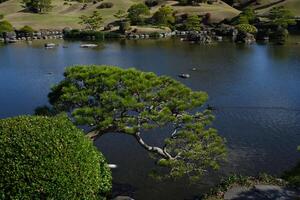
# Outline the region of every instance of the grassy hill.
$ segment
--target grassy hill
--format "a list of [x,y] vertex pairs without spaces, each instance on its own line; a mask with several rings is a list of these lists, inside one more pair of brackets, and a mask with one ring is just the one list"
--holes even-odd
[[[267,8],[259,10],[258,12],[261,14],[266,14],[272,7],[277,6],[283,6],[290,10],[294,15],[299,16],[300,16],[300,0],[286,0],[282,2]],[[263,0],[263,4],[261,5],[266,5],[275,2],[279,1],[277,0]]]
[[[9,1],[0,4],[0,14],[4,14],[6,19],[10,21],[17,29],[25,25],[29,25],[36,29],[49,28],[57,28],[61,29],[65,27],[80,28],[79,21],[79,17],[82,15],[86,15],[90,14],[95,10],[99,10],[103,16],[106,23],[113,21],[114,19],[113,15],[120,9],[127,10],[132,4],[142,2],[145,0],[104,0],[107,2],[111,2],[115,5],[111,8],[107,9],[97,9],[100,3],[96,4],[88,4],[87,8],[83,10],[83,3],[71,2],[67,5],[65,5],[63,0],[53,0],[53,7],[52,11],[46,14],[35,14],[24,11],[21,5],[21,0],[7,0]],[[196,7],[190,6],[177,6],[175,1],[168,1],[167,4],[172,5],[179,13],[200,14],[211,13],[213,21],[219,21],[225,18],[231,18],[239,14],[239,11],[235,9],[220,1],[212,5],[202,4]],[[159,7],[155,7],[151,11],[153,14]]]

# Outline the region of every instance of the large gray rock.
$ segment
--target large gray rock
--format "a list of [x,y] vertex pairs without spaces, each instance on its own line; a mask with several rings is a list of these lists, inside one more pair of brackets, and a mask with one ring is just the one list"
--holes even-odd
[[[253,188],[246,187],[242,186],[237,186],[233,187],[226,192],[224,196],[224,200],[227,200],[240,199],[241,195],[244,194],[245,194],[252,190]],[[252,198],[248,198],[250,199],[254,199],[255,198],[250,197]],[[253,195],[255,194],[252,194],[253,197],[254,197]]]
[[259,193],[264,194],[265,197],[269,199],[276,199],[285,200],[296,199],[296,198],[300,199],[300,190],[291,189],[278,186],[270,185],[257,185],[254,187]]
[[118,196],[113,199],[111,200],[135,200],[133,198],[126,196]]

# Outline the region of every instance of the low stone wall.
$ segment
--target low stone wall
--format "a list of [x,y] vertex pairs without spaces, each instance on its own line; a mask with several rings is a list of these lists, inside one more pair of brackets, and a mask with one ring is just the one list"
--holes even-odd
[[8,33],[6,33],[2,36],[5,36],[0,40],[2,41],[10,43],[13,43],[19,41],[23,41],[27,40],[28,41],[32,40],[45,39],[63,39],[63,32],[60,30],[40,30],[40,31],[30,34],[22,32],[17,31]]
[[132,33],[132,32],[128,34],[126,34],[126,38],[133,39],[140,39],[157,38],[168,38],[176,35],[176,34],[175,30],[174,32],[157,33],[149,33],[151,34],[143,33]]

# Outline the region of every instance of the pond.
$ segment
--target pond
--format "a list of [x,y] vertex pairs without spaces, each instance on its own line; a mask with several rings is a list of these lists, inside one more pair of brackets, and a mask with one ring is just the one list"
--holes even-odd
[[[78,64],[101,64],[114,65],[126,68],[133,67],[145,71],[151,71],[161,75],[167,75],[180,81],[195,90],[202,90],[208,92],[210,98],[208,103],[216,108],[214,112],[216,118],[214,125],[222,136],[226,138],[229,151],[228,160],[217,173],[210,173],[202,182],[195,185],[189,185],[186,180],[158,182],[146,175],[154,166],[153,162],[145,151],[132,138],[118,134],[108,134],[96,141],[96,145],[105,155],[110,163],[118,164],[118,168],[113,170],[114,182],[117,190],[122,194],[128,194],[137,199],[151,200],[156,199],[192,199],[220,181],[220,177],[233,173],[240,173],[244,175],[256,175],[261,172],[266,172],[274,175],[278,175],[295,165],[300,158],[300,153],[295,150],[300,143],[300,45],[295,44],[300,38],[294,37],[286,46],[262,45],[256,44],[250,46],[225,42],[214,45],[198,45],[181,42],[176,39],[172,40],[140,40],[114,41],[106,42],[96,49],[86,49],[80,48],[81,42],[53,41],[60,44],[56,49],[44,49],[44,41],[35,41],[31,43],[19,43],[0,47],[0,118],[4,118],[24,114],[32,114],[37,106],[47,104],[47,95],[52,85],[60,81],[65,67]],[[154,144],[160,143],[167,131],[161,130],[151,134],[147,134],[147,142]],[[177,78],[180,73],[188,73],[192,76],[188,79]],[[196,71],[191,70],[195,67]]]

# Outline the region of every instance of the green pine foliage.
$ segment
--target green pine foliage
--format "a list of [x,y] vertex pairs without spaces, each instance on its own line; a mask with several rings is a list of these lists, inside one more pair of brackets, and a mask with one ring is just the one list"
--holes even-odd
[[185,26],[185,27],[187,31],[200,31],[201,29],[201,24],[202,18],[198,17],[200,16],[195,15],[191,15],[189,16],[188,17],[186,21]]
[[[150,72],[143,72],[133,69],[123,69],[111,66],[76,66],[67,68],[64,74],[64,80],[52,88],[52,92],[49,95],[50,102],[56,111],[67,111],[71,113],[72,119],[76,124],[85,125],[89,126],[98,136],[109,133],[118,133],[125,134],[136,139],[136,141],[154,157],[159,165],[169,173],[154,173],[157,178],[175,178],[182,177],[186,175],[192,180],[198,180],[209,169],[218,169],[221,161],[226,157],[226,151],[223,138],[218,135],[216,130],[210,127],[213,117],[209,111],[197,112],[192,112],[192,110],[199,108],[205,103],[208,97],[205,92],[196,92],[177,81],[165,76],[158,76]],[[170,127],[170,135],[166,135],[165,144],[163,147],[152,146],[146,143],[143,139],[143,133],[163,127]]]
[[282,6],[278,7],[275,7],[270,10],[269,19],[270,19],[272,24],[277,27],[287,28],[289,25],[293,25],[297,23],[296,22],[292,13],[287,9]]

